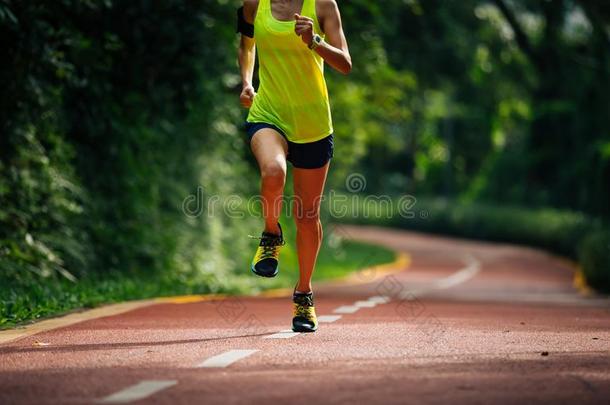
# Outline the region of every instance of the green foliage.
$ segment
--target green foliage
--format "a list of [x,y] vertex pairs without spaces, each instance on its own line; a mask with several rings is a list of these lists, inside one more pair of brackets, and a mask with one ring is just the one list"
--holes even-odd
[[416,210],[423,210],[427,213],[426,217],[403,218],[404,226],[425,231],[432,231],[451,234],[484,240],[493,240],[510,242],[540,247],[575,258],[578,241],[596,225],[590,218],[580,213],[574,212],[550,209],[528,209],[523,207],[494,205],[481,203],[465,203],[443,199],[418,199]]
[[[348,87],[356,96],[347,103],[341,100],[333,105],[336,121],[354,123],[348,129],[338,127],[337,133],[354,133],[356,156],[362,156],[356,169],[369,177],[369,192],[414,192],[459,197],[466,195],[472,200],[492,202],[497,201],[540,207],[549,206],[585,212],[595,216],[610,216],[610,161],[606,152],[610,136],[610,45],[606,30],[610,17],[610,9],[606,3],[592,0],[506,1],[387,0],[380,4],[361,0],[341,5],[355,63]],[[402,87],[391,81],[379,80],[381,67],[399,78],[413,78],[414,86]],[[388,98],[366,98],[367,91],[387,94]],[[342,97],[342,88],[333,88],[333,95]]]
[[[197,182],[205,160],[225,151],[238,134],[205,150],[211,139],[220,135],[214,120],[227,97],[223,82],[206,80],[221,74],[232,61],[225,51],[233,39],[232,28],[216,24],[232,15],[226,2],[199,4],[184,1],[146,2],[115,1],[99,2],[66,0],[59,2],[1,2],[2,36],[6,43],[2,50],[3,65],[0,122],[3,135],[0,144],[0,240],[2,244],[0,260],[3,275],[14,280],[33,272],[43,278],[63,275],[72,280],[92,271],[133,271],[137,269],[193,271],[193,266],[177,267],[178,255],[193,255],[189,250],[205,250],[195,245],[185,245],[185,240],[201,230],[201,223],[194,229],[181,212],[181,203]],[[239,176],[242,164],[230,172],[233,179]],[[208,171],[216,175],[227,174],[214,168]],[[212,34],[218,38],[213,44],[207,40]],[[215,100],[205,95],[218,93]]]
[[[216,293],[250,294],[267,289],[279,287],[288,288],[296,283],[297,277],[296,270],[297,262],[295,253],[288,251],[283,253],[282,270],[279,277],[272,280],[262,280],[251,275],[246,265],[242,267],[241,274],[226,278],[226,274],[215,267],[216,273],[200,273],[196,276],[186,277],[182,274],[174,272],[125,274],[120,272],[106,273],[102,275],[88,275],[77,283],[72,283],[62,279],[40,284],[32,280],[25,284],[6,289],[6,284],[0,284],[0,330],[26,321],[39,319],[75,309],[91,307],[106,303],[173,295]],[[315,276],[316,280],[330,280],[345,276],[355,270],[389,262],[394,259],[394,252],[381,247],[335,239],[325,247],[319,259]]]
[[610,292],[610,232],[606,230],[593,233],[586,237],[580,246],[579,253],[579,261],[584,275],[587,281],[592,285],[607,293]]
[[[213,198],[256,194],[258,183],[254,163],[240,130],[245,113],[237,104],[239,77],[235,62],[234,12],[240,0],[185,1],[75,0],[41,1],[0,0],[0,244],[0,282],[34,308],[45,293],[25,294],[29,286],[78,285],[86,280],[137,279],[143,271],[154,280],[202,284],[201,290],[215,290],[208,277],[220,270],[227,281],[249,260],[248,233],[257,233],[260,223],[257,218],[216,215],[185,216],[181,203],[201,185],[205,202]],[[327,70],[335,126],[336,150],[329,187],[341,187],[347,174],[358,171],[367,177],[367,192],[444,195],[459,203],[429,201],[431,216],[420,228],[534,244],[574,256],[574,240],[582,240],[590,230],[589,218],[610,216],[610,47],[607,35],[610,7],[595,0],[472,0],[456,1],[432,0],[353,1],[339,2],[355,68],[348,78]],[[529,209],[494,208],[496,202],[537,208],[532,215]],[[584,252],[599,252],[592,241]]]

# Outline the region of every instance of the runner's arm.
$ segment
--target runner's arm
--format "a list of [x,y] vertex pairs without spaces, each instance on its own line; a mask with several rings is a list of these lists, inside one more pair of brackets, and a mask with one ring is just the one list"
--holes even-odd
[[[336,70],[344,74],[349,74],[352,68],[352,63],[346,39],[343,30],[339,9],[335,0],[326,0],[320,2],[319,19],[321,23],[321,27],[326,37],[325,41],[320,44],[315,50],[328,64]],[[313,36],[313,20],[309,18],[295,15],[297,23],[295,29],[298,35],[300,35],[306,44],[310,46]]]
[[[249,108],[252,104],[255,95],[255,91],[252,83],[255,63],[256,51],[255,42],[254,38],[248,37],[242,33],[238,53],[238,57],[242,82],[242,90],[240,96],[240,101],[243,107]],[[245,0],[244,2],[243,15],[246,23],[253,25],[254,15],[257,5],[257,1]]]

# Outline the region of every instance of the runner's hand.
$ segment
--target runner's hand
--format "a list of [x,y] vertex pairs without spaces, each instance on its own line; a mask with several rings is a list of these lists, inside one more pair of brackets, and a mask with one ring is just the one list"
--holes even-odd
[[313,40],[314,29],[313,28],[313,19],[296,14],[294,16],[296,22],[295,27],[295,31],[296,35],[300,36],[302,40],[306,45],[310,46]]
[[254,88],[250,85],[246,85],[248,86],[244,86],[240,95],[240,101],[242,106],[246,108],[250,108],[254,99],[256,95]]

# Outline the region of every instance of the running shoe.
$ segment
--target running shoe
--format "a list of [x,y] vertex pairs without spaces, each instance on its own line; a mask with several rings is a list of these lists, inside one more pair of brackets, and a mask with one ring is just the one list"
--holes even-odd
[[295,292],[293,295],[294,311],[294,315],[292,323],[293,325],[293,331],[298,332],[316,332],[318,325],[317,316],[316,316],[313,298],[313,293],[299,293]]
[[280,229],[280,234],[278,235],[266,232],[263,232],[260,238],[260,242],[251,264],[251,271],[259,276],[268,278],[275,277],[279,271],[279,254],[281,247],[285,244],[281,227],[278,222],[278,226]]

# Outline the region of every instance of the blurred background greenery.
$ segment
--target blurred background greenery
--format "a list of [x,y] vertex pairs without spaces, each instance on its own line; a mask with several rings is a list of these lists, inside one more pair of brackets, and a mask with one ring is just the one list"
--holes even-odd
[[[76,307],[119,299],[168,294],[222,290],[242,292],[263,287],[243,274],[253,246],[246,234],[259,232],[259,219],[183,215],[182,202],[202,184],[207,195],[253,195],[259,186],[256,171],[241,128],[245,113],[238,105],[239,79],[236,62],[235,10],[239,0],[108,0],[0,1],[0,220],[0,326]],[[336,152],[328,188],[341,190],[349,173],[363,173],[367,182],[366,193],[416,196],[418,209],[430,216],[411,221],[400,217],[372,222],[423,230],[540,246],[578,260],[591,284],[602,290],[610,288],[610,44],[610,3],[603,0],[338,0],[354,63],[352,75],[345,77],[327,70],[335,126]],[[322,260],[333,264],[360,248],[327,243]],[[371,247],[370,263],[390,260],[387,252]],[[344,267],[352,270],[362,264],[361,257]],[[211,281],[215,276],[225,280],[221,287]]]

